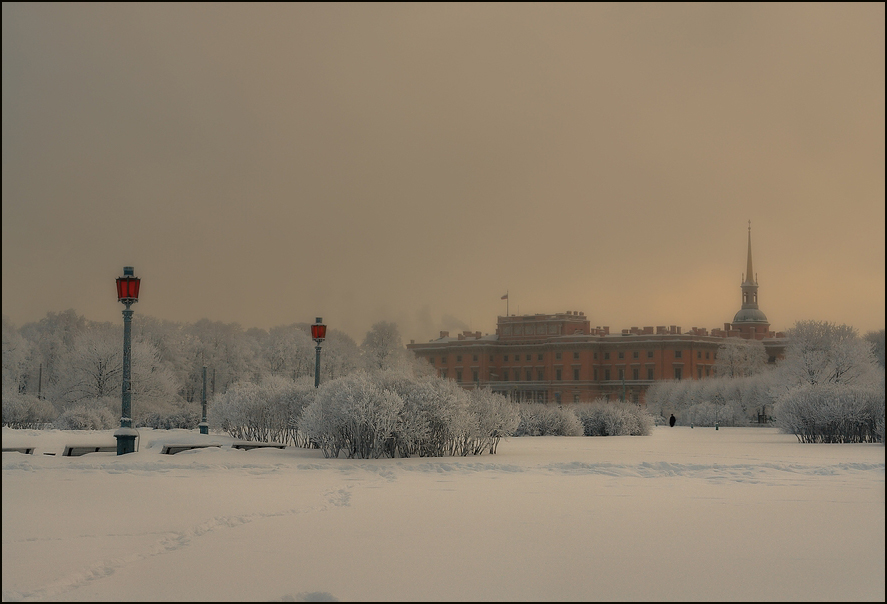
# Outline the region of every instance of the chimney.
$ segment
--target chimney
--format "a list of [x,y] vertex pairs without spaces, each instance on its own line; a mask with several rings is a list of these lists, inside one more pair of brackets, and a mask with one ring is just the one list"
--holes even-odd
[[447,331],[440,331],[440,338],[445,338],[449,337],[449,332]]

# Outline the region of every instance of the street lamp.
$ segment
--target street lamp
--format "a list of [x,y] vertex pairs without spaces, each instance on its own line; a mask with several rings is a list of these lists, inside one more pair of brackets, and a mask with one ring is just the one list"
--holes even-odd
[[124,275],[116,279],[118,301],[126,305],[123,311],[124,327],[124,343],[122,389],[122,416],[120,422],[120,427],[114,433],[117,443],[117,455],[135,452],[135,442],[138,432],[132,427],[131,408],[131,325],[133,312],[130,307],[138,301],[140,279],[134,276],[133,267],[124,267]]
[[207,409],[206,393],[207,387],[207,367],[205,364],[202,369],[203,384],[202,397],[202,420],[198,425],[200,434],[208,434]]
[[320,366],[321,342],[325,339],[326,327],[322,322],[322,318],[318,317],[317,316],[315,324],[311,325],[311,335],[316,344],[315,387],[319,387],[320,371]]

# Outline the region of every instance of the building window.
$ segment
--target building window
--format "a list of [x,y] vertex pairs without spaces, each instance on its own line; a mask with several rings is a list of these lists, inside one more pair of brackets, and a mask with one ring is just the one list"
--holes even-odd
[[703,370],[701,366],[698,367],[697,368],[698,377],[700,380],[703,376],[701,375]]
[[457,370],[456,373],[456,380],[459,382],[463,381],[462,380],[462,372],[461,370]]
[[593,377],[594,381],[598,381],[598,369],[596,366],[593,370]]
[[573,371],[573,380],[577,382],[580,378],[580,371],[578,368],[574,368]]
[[446,368],[444,368],[440,370],[440,377],[442,378],[446,378],[448,377],[448,373]]
[[507,362],[509,361],[509,355],[504,355],[504,361]]
[[489,360],[492,364],[494,361],[494,356],[492,355],[489,356]]
[[573,395],[573,401],[574,403],[578,403],[579,401],[579,394],[578,392],[574,392]]
[[617,357],[618,355],[618,359],[624,359],[624,351],[619,351]]
[[639,352],[637,351],[633,351],[633,359],[639,359]]
[[705,354],[705,358],[706,360],[710,359],[710,352],[708,351],[707,350]]
[[561,402],[561,393],[559,392],[555,392],[555,402],[556,404],[560,404]]
[[610,375],[610,369],[605,369],[604,372],[604,379],[605,381],[609,381],[611,376]]
[[472,372],[473,376],[473,380],[476,384],[479,380],[479,378],[478,371],[475,370]]
[[706,376],[710,376],[710,366],[705,366]]
[[561,381],[562,377],[562,370],[560,369],[556,369],[556,379],[557,381]]
[[435,361],[434,358],[435,357],[429,357],[428,362],[433,365]]
[[562,353],[560,352],[556,352],[555,355],[556,360],[561,360],[562,357]]
[[593,359],[596,360],[598,359],[598,353],[596,352],[594,353],[593,354]]
[[682,368],[678,367],[674,367],[674,379],[679,380],[683,379],[682,378]]
[[573,354],[573,358],[574,360],[578,360],[580,358],[580,354],[578,351],[574,351]]
[[610,354],[609,352],[605,352],[604,355],[604,360],[609,360],[610,358]]
[[441,356],[441,364],[446,364],[448,360],[448,358],[447,356],[443,356],[442,358]]
[[674,354],[675,358],[682,358],[682,350],[675,350]]
[[478,356],[479,355],[475,354],[473,356],[473,361],[476,362],[478,361]]
[[462,355],[457,355],[456,358],[456,362],[461,362],[462,360]]
[[624,369],[620,368],[619,370],[618,368],[618,379],[620,380],[624,380],[625,375],[624,374]]
[[647,380],[654,380],[654,368],[650,367],[648,368],[647,369]]
[[635,380],[639,380],[639,368],[633,368],[632,371],[632,379]]
[[531,359],[531,355],[529,354],[527,354],[525,358],[526,361],[530,361]]
[[507,369],[503,369],[503,381],[508,381],[509,379],[509,370]]
[[537,380],[540,381],[544,381],[544,370],[542,369],[538,369],[537,372]]
[[544,360],[543,359],[543,354],[541,353],[540,352],[537,356],[537,360],[540,361]]
[[648,350],[647,353],[647,358],[654,358],[654,351],[650,350]]
[[532,381],[532,370],[530,369],[526,369],[525,376],[526,374],[526,380],[528,381]]

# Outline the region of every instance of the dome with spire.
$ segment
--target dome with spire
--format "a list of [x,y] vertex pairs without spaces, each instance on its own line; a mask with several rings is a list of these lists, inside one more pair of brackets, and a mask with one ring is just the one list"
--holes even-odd
[[742,296],[742,304],[741,309],[734,315],[733,324],[764,324],[769,325],[769,322],[765,314],[759,309],[757,296],[758,288],[758,283],[753,269],[751,243],[751,227],[749,220],[748,235],[747,269],[741,284]]

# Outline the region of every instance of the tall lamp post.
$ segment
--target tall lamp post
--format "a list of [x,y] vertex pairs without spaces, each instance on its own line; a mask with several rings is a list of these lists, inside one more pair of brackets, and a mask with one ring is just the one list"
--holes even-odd
[[131,398],[131,327],[133,312],[130,307],[138,301],[140,279],[134,276],[133,267],[124,267],[124,275],[116,279],[118,301],[126,305],[123,311],[124,327],[124,343],[122,389],[122,416],[120,422],[120,427],[114,433],[117,443],[117,455],[135,452],[135,442],[138,432],[132,427]]
[[319,387],[320,371],[320,366],[321,342],[325,339],[326,327],[322,322],[322,318],[318,317],[317,316],[315,324],[311,325],[311,335],[316,344],[315,388]]
[[200,434],[208,434],[207,407],[206,393],[207,387],[207,367],[204,365],[202,369],[203,386],[202,395],[202,420],[198,425]]

